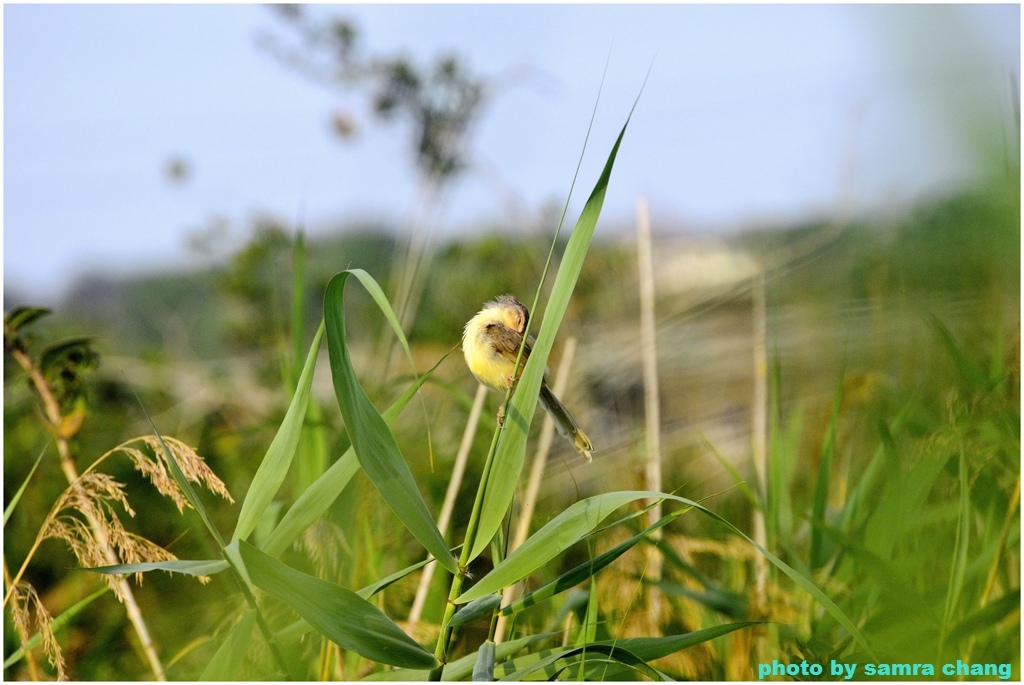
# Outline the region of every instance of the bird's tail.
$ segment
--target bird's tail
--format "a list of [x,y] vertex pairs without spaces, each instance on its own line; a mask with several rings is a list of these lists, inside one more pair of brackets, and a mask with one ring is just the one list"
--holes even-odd
[[552,418],[560,434],[572,442],[573,446],[588,462],[592,462],[592,453],[594,449],[590,441],[564,406],[545,383],[541,387],[539,398],[540,403]]

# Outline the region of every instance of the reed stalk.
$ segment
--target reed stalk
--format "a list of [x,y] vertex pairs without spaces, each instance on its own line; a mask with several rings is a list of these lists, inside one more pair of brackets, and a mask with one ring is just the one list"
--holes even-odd
[[[14,347],[10,352],[15,360],[28,376],[42,403],[46,419],[52,427],[59,457],[60,467],[71,487],[79,477],[68,438],[61,430],[62,418],[60,406],[42,372],[25,352]],[[128,581],[123,577],[111,577],[110,582],[117,586],[130,621],[139,639],[141,647],[155,678],[160,681],[166,680],[165,670],[157,653],[146,623]],[[109,565],[118,565],[120,561],[110,544],[103,527],[93,516],[86,512],[87,521]]]
[[[660,408],[655,323],[655,292],[649,211],[647,199],[641,196],[636,204],[640,314],[640,336],[645,405],[646,463],[645,473],[647,491],[662,492],[662,459],[660,437]],[[647,575],[654,584],[662,578],[662,558],[657,546],[663,536],[660,529],[653,532],[650,537],[653,544],[647,547]],[[656,591],[647,592],[648,609],[653,623],[660,625],[661,607],[661,593]],[[647,503],[653,505],[648,513],[648,525],[653,525],[662,518],[662,506],[660,500],[651,500]]]
[[[438,527],[442,535],[446,534],[457,495],[462,483],[469,454],[479,422],[488,388],[479,384],[456,457],[446,494],[438,520]],[[430,562],[424,569],[408,619],[409,624],[415,624],[420,620],[435,570],[437,565]]]

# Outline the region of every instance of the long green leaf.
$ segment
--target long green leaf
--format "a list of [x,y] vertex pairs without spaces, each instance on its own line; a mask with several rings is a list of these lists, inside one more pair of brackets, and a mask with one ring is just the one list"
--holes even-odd
[[312,343],[294,395],[283,420],[255,475],[243,503],[232,541],[247,538],[256,526],[264,512],[278,491],[286,476],[301,436],[302,425],[306,415],[313,375],[321,339],[326,327],[321,323]]
[[600,177],[583,209],[562,257],[536,340],[507,410],[503,432],[498,442],[493,464],[485,488],[476,537],[466,542],[471,546],[469,559],[474,559],[485,549],[499,528],[513,497],[524,463],[527,437],[537,406],[538,398],[550,351],[579,275],[602,208],[613,165],[628,124],[628,118],[613,146]]
[[377,593],[394,583],[402,579],[431,562],[433,558],[427,558],[407,567],[369,585],[355,592],[364,599],[368,599]]
[[360,468],[353,449],[349,448],[342,456],[302,493],[268,537],[261,549],[272,556],[278,557],[311,525],[327,511]]
[[4,528],[9,519],[39,464],[46,451],[46,446],[44,446],[28,474],[23,482],[11,499],[4,511],[3,521]]
[[201,576],[213,575],[227,569],[229,565],[225,560],[172,560],[168,561],[135,563],[113,565],[97,567],[84,567],[80,569],[103,574],[123,574],[142,573],[157,570],[173,573],[180,573],[188,575]]
[[962,620],[947,635],[947,642],[954,644],[962,640],[980,636],[986,632],[996,630],[1002,621],[1015,612],[1019,612],[1021,604],[1020,588],[1010,591],[999,599],[991,601],[981,609]]
[[245,611],[238,623],[233,627],[200,676],[199,681],[238,681],[243,663],[252,637],[252,633],[256,620],[256,612],[250,609]]
[[[841,375],[834,394],[831,417],[827,428],[819,462],[817,483],[812,508],[812,521],[824,521],[827,507],[832,462],[834,457],[837,429],[843,394],[843,380]],[[825,563],[827,555],[824,550],[825,535],[819,526],[812,526],[809,565],[811,569],[818,569]]]
[[304,232],[300,227],[296,234],[293,252],[293,271],[291,295],[291,340],[293,347],[291,358],[292,368],[289,374],[293,392],[301,375],[300,359],[302,359],[305,342],[305,317],[306,271],[305,267],[306,249]]
[[[364,472],[402,522],[444,568],[453,573],[458,572],[458,566],[426,505],[391,431],[360,385],[351,361],[346,340],[343,294],[346,281],[351,274],[359,275],[355,270],[338,273],[329,283],[325,297],[325,315],[328,345],[335,393],[357,458]],[[363,272],[364,277],[375,285],[371,278]],[[391,311],[385,300],[386,314]],[[362,284],[367,287],[367,281],[360,277]],[[388,320],[395,319],[392,312]]]
[[368,659],[391,665],[416,669],[427,669],[437,667],[435,657],[405,633],[388,617],[376,607],[349,590],[333,583],[316,578],[291,568],[243,541],[239,546],[239,551],[253,584],[288,605],[323,635],[343,648],[355,652]]
[[635,492],[625,491],[601,494],[574,503],[532,535],[489,573],[454,601],[458,604],[467,603],[488,594],[500,593],[503,588],[511,585],[526,577],[563,552],[592,530],[618,508],[639,498]]
[[[621,638],[588,645],[588,649],[598,646],[605,647],[617,646],[646,663],[730,633],[736,630],[755,625],[759,622],[744,621],[725,624],[684,634],[650,638]],[[495,670],[495,675],[504,679],[522,669],[528,668],[542,660],[546,660],[550,663],[566,656],[563,649],[553,649],[527,655],[498,665]],[[619,679],[626,671],[607,672],[605,679],[613,681]],[[558,656],[553,661],[549,658],[553,656]],[[552,671],[545,671],[549,676]]]
[[690,588],[679,583],[664,581],[650,581],[646,579],[639,579],[645,584],[656,588],[665,595],[682,596],[691,599],[714,611],[722,613],[731,618],[743,619],[748,617],[747,598],[740,594],[720,589],[699,590]]
[[682,515],[686,510],[680,510],[666,515],[643,531],[613,548],[580,565],[502,608],[501,613],[505,615],[512,615],[573,587],[591,577],[614,561],[627,551],[656,531]]
[[[356,591],[357,595],[367,601],[374,595],[418,570],[434,560],[430,557],[405,568]],[[300,619],[277,633],[277,637],[282,643],[295,640],[313,629],[304,619]]]
[[944,614],[944,631],[951,625],[964,583],[968,561],[968,553],[971,519],[970,492],[965,453],[961,450],[959,457],[959,487],[960,491],[958,525],[956,533],[952,565],[946,598]]
[[545,668],[560,660],[581,656],[586,659],[588,654],[597,654],[606,655],[612,659],[639,671],[653,680],[662,680],[660,674],[654,669],[647,665],[645,661],[616,642],[611,644],[604,643],[594,643],[583,646],[560,650],[509,674],[500,680],[505,681],[516,681],[523,680],[537,671]]
[[454,628],[465,625],[489,616],[500,606],[502,598],[501,594],[491,594],[480,598],[468,604],[455,614],[450,623],[450,627]]
[[961,376],[973,389],[982,390],[988,389],[992,383],[985,373],[964,351],[963,347],[957,342],[949,328],[944,325],[940,319],[933,314],[929,314],[931,325],[939,336],[946,350]]
[[[721,637],[737,630],[757,625],[759,622],[745,621],[724,624],[684,634],[658,637],[622,638],[613,643],[646,662],[652,661],[702,643]],[[612,681],[621,679],[629,674],[624,668],[611,668],[604,675],[604,679]]]

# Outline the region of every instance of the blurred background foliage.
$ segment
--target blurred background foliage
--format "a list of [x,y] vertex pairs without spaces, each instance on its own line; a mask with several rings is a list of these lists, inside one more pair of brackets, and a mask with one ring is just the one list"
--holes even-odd
[[[792,564],[807,555],[808,524],[836,382],[843,388],[829,505],[841,512],[882,445],[896,473],[912,473],[921,459],[941,459],[934,481],[921,484],[921,510],[902,512],[908,537],[897,536],[883,555],[927,606],[943,595],[951,561],[957,496],[955,454],[967,453],[973,507],[972,546],[997,536],[1019,474],[1019,237],[1016,180],[1009,178],[924,205],[887,221],[852,223],[827,243],[768,273],[767,286],[769,345],[776,383],[771,459],[788,457],[788,528],[773,548]],[[37,331],[46,340],[89,335],[101,361],[83,386],[89,413],[74,443],[83,461],[149,429],[126,377],[162,431],[193,444],[238,498],[245,490],[289,399],[280,361],[286,355],[294,229],[265,219],[253,226],[251,241],[220,265],[188,273],[84,281]],[[752,319],[749,285],[740,280],[717,288],[659,292],[657,308],[665,481],[746,529],[752,511],[722,461],[751,483]],[[593,468],[574,463],[569,450],[555,449],[542,495],[540,521],[578,497],[613,488],[642,487],[643,410],[638,347],[635,247],[620,236],[593,245],[562,331],[581,342],[568,400],[600,447]],[[483,302],[500,292],[528,293],[551,236],[496,230],[438,248],[410,337],[420,371],[459,342],[462,326]],[[415,544],[394,522],[376,492],[361,481],[337,503],[314,544],[343,584],[356,588],[416,560]],[[475,384],[454,354],[394,429],[428,501],[439,507]],[[163,653],[185,652],[170,673],[196,674],[215,645],[207,641],[231,601],[221,575],[208,585],[151,573],[138,593]],[[891,605],[892,579],[847,557],[836,564],[823,587],[846,599],[853,617],[865,610],[866,632],[902,659],[932,660],[938,636],[930,619],[908,631],[906,606]],[[318,323],[325,282],[340,268],[357,265],[387,283],[399,237],[380,226],[351,226],[328,238],[308,238],[305,339]],[[77,678],[143,677],[117,602],[104,597],[61,635]],[[183,520],[126,462],[112,469],[141,515],[127,523],[183,558],[207,558],[212,552],[187,513]],[[22,375],[5,363],[5,499],[22,481],[46,438]],[[749,584],[750,559],[676,550],[714,584],[718,604],[676,596],[674,621],[692,630],[719,622]],[[383,322],[369,298],[354,290],[346,302],[357,363],[379,407],[396,397],[409,370],[396,361],[388,374],[378,364]],[[54,542],[44,544],[28,574],[47,603],[60,608],[92,591],[98,580],[70,570],[67,551]],[[5,554],[20,559],[61,486],[54,460],[47,459],[5,532]],[[821,226],[772,227],[731,237],[727,250],[750,255],[777,254],[831,229]],[[1012,624],[974,648],[980,658],[1015,661],[1019,643],[1018,621],[1011,610],[998,615],[997,625]],[[838,646],[826,619],[819,636],[785,629],[778,652],[820,658]],[[318,375],[313,389],[330,436],[340,435],[341,422],[328,379]],[[669,539],[724,540],[724,532],[700,518],[684,516]],[[902,480],[882,479],[862,495],[877,508],[906,497]],[[711,678],[728,676],[724,649],[678,671]],[[384,593],[385,606],[401,617],[415,587],[407,581]],[[478,462],[471,459],[464,493],[452,519],[456,530],[465,525]],[[699,241],[657,240],[661,259],[702,249]],[[779,589],[777,600],[799,614],[814,610],[797,591]],[[1018,566],[1018,527],[1013,514],[1007,563]],[[236,515],[226,503],[210,502],[226,531]],[[1017,575],[1000,570],[998,588],[1018,592]],[[298,549],[288,562],[308,566],[309,550]],[[977,560],[976,578],[986,574],[992,555]],[[347,446],[343,439],[327,447],[331,461]],[[484,452],[489,432],[479,431],[475,449]],[[879,533],[866,522],[860,546]],[[557,568],[581,561],[570,553]]]
[[[738,481],[755,482],[751,462],[754,353],[752,283],[764,266],[770,393],[769,455],[778,480],[767,508],[770,549],[811,578],[855,620],[882,655],[901,662],[953,659],[1012,663],[1019,677],[1020,170],[1001,168],[982,181],[892,215],[793,226],[775,225],[726,236],[684,235],[674,225],[654,225],[657,335],[665,488],[703,503],[746,531],[754,508]],[[152,432],[133,391],[161,431],[196,447],[239,502],[288,405],[293,348],[305,348],[320,320],[325,286],[337,271],[354,266],[368,271],[393,297],[403,277],[419,276],[421,297],[409,299],[409,333],[418,372],[430,367],[459,341],[464,324],[485,301],[506,292],[529,298],[553,238],[557,215],[541,210],[531,226],[488,224],[471,237],[415,244],[428,228],[345,222],[305,237],[302,331],[291,328],[297,227],[279,217],[259,216],[244,228],[250,239],[202,269],[125,277],[92,276],[80,281],[51,316],[33,326],[30,349],[88,335],[95,359],[76,388],[88,411],[72,447],[84,466],[117,443]],[[567,402],[598,447],[593,466],[578,463],[562,444],[551,456],[538,521],[589,493],[643,486],[643,393],[640,370],[636,249],[631,226],[599,226],[559,337],[580,340]],[[426,66],[365,54],[349,24],[314,26],[284,9],[284,27],[302,37],[298,54],[278,46],[277,55],[331,87],[363,88],[386,120],[401,115],[413,122],[411,158],[423,181],[430,222],[444,222],[437,195],[462,172],[467,133],[490,91],[452,56]],[[646,624],[630,593],[643,584],[640,562],[628,556],[600,578],[608,622],[622,635],[699,629],[755,614],[749,603],[754,557],[705,517],[686,516],[667,530],[664,591],[669,608],[661,625]],[[418,560],[422,554],[373,489],[358,477],[315,530],[285,557],[288,562],[356,589]],[[846,635],[785,579],[773,576],[763,613],[776,627],[718,639],[660,665],[674,675],[706,679],[749,678],[757,658],[822,660],[848,647]],[[223,573],[204,586],[188,578],[149,574],[137,597],[172,679],[200,674],[237,599]],[[476,385],[455,352],[393,428],[429,505],[439,508]],[[74,679],[147,678],[121,607],[106,595],[58,634]],[[355,365],[377,407],[387,406],[407,385],[410,369],[391,349],[385,326],[370,298],[355,288],[345,301]],[[181,515],[124,460],[110,466],[140,514],[125,523],[185,560],[213,555],[191,513]],[[51,441],[22,373],[4,357],[4,502],[27,477],[35,455]],[[42,545],[26,575],[54,614],[97,589],[99,579],[76,570],[67,549],[52,540]],[[5,559],[22,560],[48,510],[64,487],[53,454],[46,456],[4,532]],[[347,448],[328,375],[318,370],[313,391],[331,462]],[[377,596],[388,614],[403,620],[415,589],[413,576]],[[464,528],[480,464],[472,458],[452,527]],[[521,623],[522,631],[552,629],[574,608],[571,602]],[[538,584],[584,559],[573,550],[534,578]],[[238,510],[210,497],[218,526],[230,531]],[[957,570],[957,528],[967,517],[967,567]],[[197,250],[216,241],[217,221],[194,234]],[[347,678],[365,674],[366,667],[350,656],[340,667]],[[970,486],[966,514],[960,497],[961,467]],[[19,646],[15,632],[5,629],[5,657]],[[473,454],[483,454],[491,431],[480,430]],[[424,615],[436,615],[444,595],[435,591]],[[952,600],[950,577],[964,575]],[[17,663],[4,676],[24,678]],[[282,507],[295,496],[285,484]],[[481,637],[464,633],[464,646]]]

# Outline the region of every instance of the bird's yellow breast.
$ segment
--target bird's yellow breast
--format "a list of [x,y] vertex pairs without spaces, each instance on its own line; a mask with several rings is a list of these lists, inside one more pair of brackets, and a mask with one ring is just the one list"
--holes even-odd
[[484,310],[473,317],[465,327],[462,346],[466,364],[479,382],[497,390],[507,390],[508,381],[513,372],[514,363],[497,351],[491,341],[487,329],[487,325],[498,322],[493,310]]

